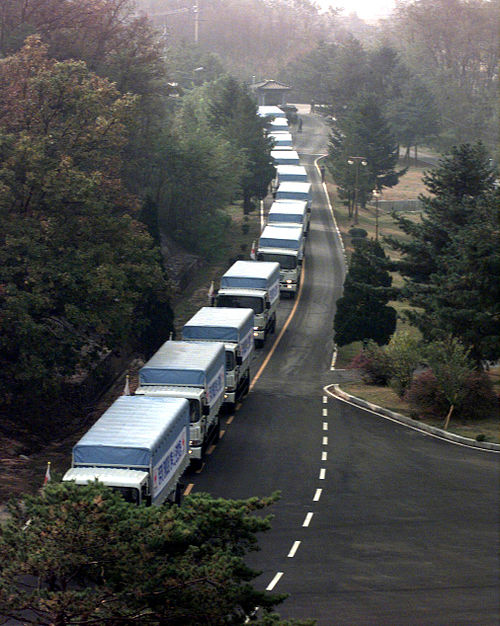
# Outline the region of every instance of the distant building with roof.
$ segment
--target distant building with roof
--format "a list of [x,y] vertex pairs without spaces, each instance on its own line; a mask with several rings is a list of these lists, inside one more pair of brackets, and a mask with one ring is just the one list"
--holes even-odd
[[276,80],[266,80],[254,83],[250,87],[256,98],[258,106],[277,105],[284,105],[286,102],[287,96],[292,88],[289,86]]

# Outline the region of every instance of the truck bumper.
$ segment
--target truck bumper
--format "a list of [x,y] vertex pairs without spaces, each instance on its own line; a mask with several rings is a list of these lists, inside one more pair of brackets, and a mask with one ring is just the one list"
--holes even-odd
[[297,289],[297,283],[280,283],[280,292],[296,293]]
[[189,452],[189,460],[201,460],[202,458],[202,448],[201,446],[197,446],[191,447],[190,445]]
[[265,329],[257,329],[259,330],[254,330],[253,335],[254,333],[254,340],[259,340],[264,341],[265,339]]

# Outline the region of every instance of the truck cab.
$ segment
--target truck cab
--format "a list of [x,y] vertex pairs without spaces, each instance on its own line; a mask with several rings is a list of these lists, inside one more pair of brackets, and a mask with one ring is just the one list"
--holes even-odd
[[78,485],[85,485],[97,480],[120,494],[126,502],[139,505],[142,504],[151,504],[151,495],[148,484],[148,472],[144,471],[130,469],[110,468],[88,467],[75,467],[67,471],[64,476],[64,482],[71,481]]
[[254,289],[232,288],[220,288],[215,300],[216,307],[241,308],[251,308],[254,313],[254,339],[258,342],[264,342],[267,332],[273,332],[275,325],[275,317],[271,323],[273,328],[269,329],[269,311],[271,308],[269,298],[266,293],[259,289]]

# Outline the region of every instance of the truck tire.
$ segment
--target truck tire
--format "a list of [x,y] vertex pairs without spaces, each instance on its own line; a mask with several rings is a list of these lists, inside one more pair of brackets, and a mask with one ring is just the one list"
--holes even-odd
[[260,349],[263,348],[265,340],[260,339],[256,339],[255,342],[255,347],[256,349]]
[[201,457],[200,459],[196,458],[197,459],[191,459],[190,462],[190,468],[195,471],[200,470],[203,464],[203,460]]
[[220,417],[218,417],[217,420],[216,424],[214,424],[214,427],[212,433],[212,441],[213,443],[217,443],[220,439]]
[[276,329],[276,316],[274,316],[272,322],[271,326],[270,333],[274,334]]

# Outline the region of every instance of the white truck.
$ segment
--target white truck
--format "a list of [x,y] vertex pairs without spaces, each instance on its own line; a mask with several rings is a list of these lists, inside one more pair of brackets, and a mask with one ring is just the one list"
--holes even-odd
[[254,311],[250,309],[203,307],[185,324],[182,330],[182,339],[188,341],[192,340],[197,341],[218,342],[224,344],[226,359],[226,386],[224,396],[224,403],[231,407],[248,393],[251,379],[251,363],[255,348],[254,341]]
[[284,182],[308,182],[308,175],[306,170],[304,166],[293,164],[278,164],[276,168],[277,172],[277,183],[280,184]]
[[282,131],[289,132],[289,125],[287,120],[286,117],[279,117],[274,119],[269,122],[269,128],[271,132]]
[[280,183],[276,191],[275,198],[276,201],[288,201],[293,200],[306,201],[309,210],[311,209],[312,197],[311,184],[308,182],[285,181]]
[[280,292],[280,268],[278,262],[262,263],[254,261],[236,261],[221,278],[220,287],[215,301],[216,307],[243,308],[251,308],[254,312],[254,333],[255,347],[263,347],[268,334],[275,332],[276,320],[276,314],[279,302]]
[[262,105],[257,107],[257,114],[261,117],[268,118],[266,117],[281,118],[286,118],[286,113],[276,105]]
[[302,226],[278,226],[268,225],[264,229],[258,241],[257,260],[263,262],[278,262],[280,266],[280,290],[287,293],[293,298],[299,287],[301,270],[304,251],[304,234]]
[[126,501],[138,504],[144,503],[158,505],[168,502],[180,503],[181,493],[180,479],[189,462],[188,446],[189,436],[189,401],[179,398],[161,398],[121,396],[111,406],[76,444],[72,452],[72,467],[64,474],[63,481],[72,481],[81,486],[97,480],[121,494]]
[[293,140],[291,133],[284,131],[272,131],[267,134],[274,142],[274,147],[280,150],[285,150],[287,149],[292,150]]
[[294,150],[277,148],[272,150],[270,154],[273,160],[276,165],[286,164],[291,165],[299,165],[300,162],[298,153]]
[[309,230],[310,220],[310,213],[307,209],[307,202],[303,201],[279,201],[272,204],[268,213],[267,220],[268,225],[277,226],[295,226],[299,225],[303,227],[304,236],[306,236]]
[[139,371],[139,386],[136,390],[136,395],[185,398],[189,401],[190,412],[189,451],[191,466],[201,467],[203,455],[210,441],[218,441],[220,433],[219,413],[223,400],[225,385],[225,352],[223,344],[200,342],[167,341],[163,345]]

